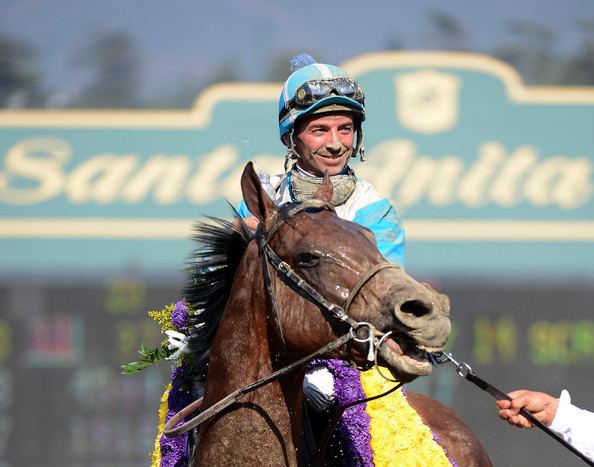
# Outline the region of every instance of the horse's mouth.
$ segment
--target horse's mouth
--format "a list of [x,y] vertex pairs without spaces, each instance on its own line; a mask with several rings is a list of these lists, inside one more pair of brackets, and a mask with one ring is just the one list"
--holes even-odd
[[399,378],[403,379],[413,378],[430,374],[432,370],[432,363],[428,357],[428,352],[432,352],[441,350],[441,348],[430,348],[417,343],[407,336],[389,336],[379,350],[379,355],[384,362],[393,372]]

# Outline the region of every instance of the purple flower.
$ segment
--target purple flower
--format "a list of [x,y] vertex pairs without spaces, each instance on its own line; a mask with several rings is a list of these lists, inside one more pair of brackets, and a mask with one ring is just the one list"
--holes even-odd
[[[163,434],[160,440],[161,457],[161,467],[178,467],[185,466],[187,462],[187,434],[176,437],[170,438]],[[174,367],[172,374],[172,387],[169,394],[168,401],[168,406],[169,410],[166,416],[166,422],[191,402],[191,396],[189,391],[180,390],[183,380],[183,373],[184,369],[181,365],[180,367]]]
[[[345,410],[336,428],[338,450],[342,452],[339,464],[345,467],[373,467],[373,454],[370,444],[371,438],[369,430],[370,424],[370,418],[365,409],[366,403],[361,403]],[[354,401],[364,399],[366,396],[361,385],[359,369],[342,360],[329,359],[325,360],[314,360],[309,367],[326,366],[335,376],[334,395],[339,407]]]
[[[160,440],[161,460],[161,467],[181,467],[186,465],[187,461],[187,434],[176,437],[170,438],[163,434]],[[174,366],[172,373],[172,387],[169,393],[168,400],[168,412],[165,418],[166,422],[191,402],[191,396],[189,391],[181,389],[184,379],[184,366]],[[171,316],[171,321],[174,327],[179,331],[184,331],[188,320],[188,308],[184,301],[178,301],[174,306]]]
[[184,330],[187,324],[188,316],[188,311],[187,313],[188,308],[184,301],[178,301],[175,305],[171,315],[172,324],[174,325],[177,330],[182,331]]

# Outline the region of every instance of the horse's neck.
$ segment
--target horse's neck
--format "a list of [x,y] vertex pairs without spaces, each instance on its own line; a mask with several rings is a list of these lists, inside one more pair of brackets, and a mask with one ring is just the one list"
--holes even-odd
[[[264,466],[297,465],[290,415],[294,408],[289,405],[298,404],[300,391],[285,391],[277,380],[245,396],[229,410],[201,428],[199,452],[200,461],[198,465],[220,466],[237,465],[248,466],[253,465]],[[260,287],[250,285],[240,290],[234,287],[212,346],[205,395],[204,406],[208,407],[232,392],[272,373],[273,369],[267,326],[265,298]],[[249,278],[248,282],[258,280],[262,273],[253,265],[259,261],[254,260],[250,263],[244,261],[236,274]],[[284,384],[285,389],[290,385]]]

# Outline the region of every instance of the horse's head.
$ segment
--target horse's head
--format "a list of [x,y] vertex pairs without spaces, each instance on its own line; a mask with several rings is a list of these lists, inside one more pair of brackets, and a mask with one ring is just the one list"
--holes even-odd
[[[242,191],[249,210],[260,220],[262,233],[271,249],[314,289],[329,302],[344,308],[351,319],[357,322],[369,322],[380,333],[391,333],[379,350],[378,356],[381,364],[386,365],[400,381],[406,382],[431,372],[432,366],[425,353],[442,350],[450,331],[448,298],[412,278],[400,267],[388,265],[378,250],[372,233],[360,225],[341,219],[330,209],[322,208],[332,197],[332,185],[327,178],[313,198],[319,200],[318,208],[300,209],[290,205],[279,209],[264,191],[250,162],[244,171],[242,178]],[[298,296],[294,283],[287,287],[285,282],[275,280],[280,326],[289,351],[310,352],[346,330],[345,323],[320,311],[320,307]],[[350,357],[360,364],[368,353],[364,345],[355,343],[349,346]]]

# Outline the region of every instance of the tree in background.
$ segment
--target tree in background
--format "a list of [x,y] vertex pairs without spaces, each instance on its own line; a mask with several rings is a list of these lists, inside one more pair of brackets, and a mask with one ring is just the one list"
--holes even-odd
[[36,68],[34,61],[36,54],[32,47],[23,41],[12,39],[0,34],[0,106],[18,108],[39,106],[43,99],[40,84],[40,77],[39,72]]
[[[189,108],[202,90],[212,84],[227,81],[243,81],[250,80],[281,82],[288,76],[290,57],[304,50],[275,50],[273,30],[266,21],[254,25],[255,44],[250,62],[246,62],[245,55],[222,56],[215,64],[202,65],[192,71],[172,71],[167,83],[149,93],[143,93],[143,72],[144,56],[133,37],[124,30],[101,32],[92,35],[83,47],[76,51],[73,62],[75,67],[56,89],[51,89],[37,63],[39,53],[26,42],[0,34],[0,107],[41,107],[136,108],[140,107],[161,108]],[[387,36],[384,42],[386,50],[459,50],[490,54],[508,63],[519,72],[527,84],[594,85],[594,18],[582,18],[573,30],[582,32],[581,42],[577,46],[561,47],[564,32],[534,21],[508,21],[499,32],[499,42],[485,50],[478,47],[471,39],[472,24],[466,24],[448,11],[433,10],[425,15],[424,31],[420,38],[406,38],[406,42],[396,35]],[[306,51],[323,63],[330,51],[326,50]],[[250,71],[249,63],[260,65]]]
[[90,78],[68,105],[74,107],[133,108],[142,106],[141,89],[142,59],[134,41],[127,33],[119,31],[111,31],[94,35],[76,54],[74,64],[88,71]]
[[564,84],[579,85],[594,85],[594,19],[580,20],[579,25],[583,35],[582,44],[575,54],[568,59],[562,72],[562,80]]
[[429,13],[428,18],[430,30],[427,36],[428,44],[428,48],[438,50],[468,50],[468,34],[466,28],[462,22],[452,15],[442,10],[434,10]]
[[541,24],[527,21],[510,21],[505,26],[507,39],[493,50],[491,54],[508,63],[522,75],[525,82],[531,84],[555,84],[560,82],[561,60],[558,56],[555,49],[556,37],[551,29]]
[[385,43],[385,49],[388,50],[393,51],[397,51],[406,50],[406,45],[405,41],[398,35],[394,34],[389,37],[388,38]]
[[213,84],[225,82],[234,82],[242,80],[242,73],[239,65],[239,61],[236,57],[230,56],[229,57],[223,58],[208,75],[203,83],[203,88]]

